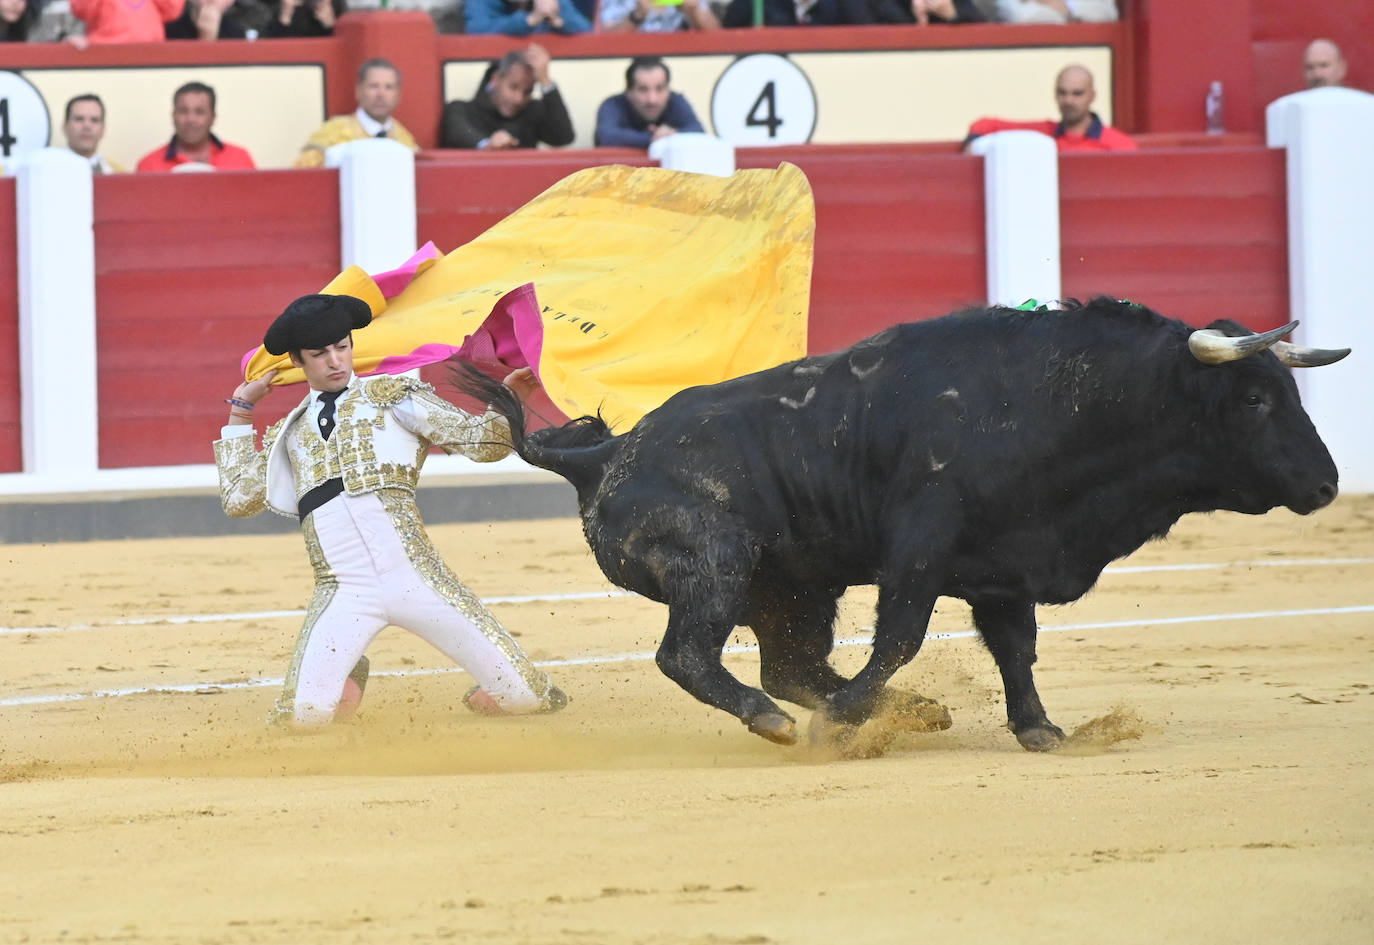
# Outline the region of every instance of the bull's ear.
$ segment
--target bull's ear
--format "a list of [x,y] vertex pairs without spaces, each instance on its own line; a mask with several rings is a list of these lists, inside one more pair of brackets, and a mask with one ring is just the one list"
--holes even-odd
[[[1199,361],[1209,364],[1219,364],[1244,358],[1268,349],[1294,330],[1299,323],[1294,321],[1282,327],[1258,334],[1252,333],[1240,326],[1242,334],[1235,336],[1215,327],[1192,331],[1188,342],[1189,350]],[[1236,326],[1234,322],[1224,323],[1212,323]]]

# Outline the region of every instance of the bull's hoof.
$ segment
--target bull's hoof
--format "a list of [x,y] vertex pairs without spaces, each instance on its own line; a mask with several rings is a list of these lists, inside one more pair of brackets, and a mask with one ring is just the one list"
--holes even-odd
[[1047,752],[1059,749],[1065,740],[1065,734],[1057,727],[1051,724],[1047,725],[1015,730],[1016,737],[1023,748],[1029,751]]
[[749,731],[777,744],[784,745],[794,745],[798,739],[794,721],[782,713],[765,713],[755,717],[747,723]]
[[915,693],[898,690],[889,690],[884,696],[880,704],[880,713],[888,724],[907,732],[931,732],[948,730],[952,725],[952,718],[948,708],[934,700]]

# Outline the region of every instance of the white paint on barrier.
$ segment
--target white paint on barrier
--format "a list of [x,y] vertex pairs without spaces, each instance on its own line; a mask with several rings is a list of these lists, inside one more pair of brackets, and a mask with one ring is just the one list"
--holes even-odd
[[[1039,628],[1041,633],[1121,629],[1224,621],[1343,615],[1374,612],[1374,604],[1332,608],[1193,615],[1187,616],[1045,626]],[[14,697],[0,700],[0,707],[55,704],[147,694],[174,693],[215,694],[227,690],[275,687],[283,685],[283,678],[266,678],[229,683],[194,683]],[[653,652],[642,651],[536,661],[536,665],[553,668],[581,665],[602,665],[653,660]],[[384,670],[371,674],[378,677],[415,677],[466,672],[457,666],[414,670]],[[926,640],[948,640],[976,637],[976,630],[930,633]],[[835,647],[863,646],[872,643],[871,636],[837,639]],[[738,644],[723,648],[726,655],[757,651],[755,644]]]

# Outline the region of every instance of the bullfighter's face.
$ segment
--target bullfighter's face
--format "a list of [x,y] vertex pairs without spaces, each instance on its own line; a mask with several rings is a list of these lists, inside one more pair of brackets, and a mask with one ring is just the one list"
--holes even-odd
[[313,390],[328,392],[338,391],[346,387],[353,370],[353,353],[351,333],[337,342],[320,349],[305,349],[298,353],[292,352],[290,356],[293,364],[303,370],[307,381]]

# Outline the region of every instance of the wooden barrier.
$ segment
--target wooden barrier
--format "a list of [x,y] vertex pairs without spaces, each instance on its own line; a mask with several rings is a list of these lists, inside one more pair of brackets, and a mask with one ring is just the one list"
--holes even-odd
[[1104,293],[1135,300],[1196,325],[1222,317],[1234,318],[1255,329],[1269,329],[1287,321],[1288,297],[1284,152],[1260,147],[1157,150],[1119,155],[1067,155],[1060,159],[1061,249],[1064,295],[1083,297]]
[[15,355],[0,359],[0,473],[17,472],[22,469],[22,433],[20,423],[21,397],[18,325],[18,285],[16,217],[16,189],[14,180],[0,178],[0,345]]
[[[134,176],[96,178],[95,200],[100,414],[100,466],[106,468],[211,462],[207,444],[224,420],[227,409],[222,402],[238,381],[237,356],[260,343],[263,328],[291,298],[321,289],[339,270],[339,204],[337,174],[331,170]],[[264,420],[275,421],[293,402],[284,395],[264,404]],[[160,368],[147,367],[155,357]]]

